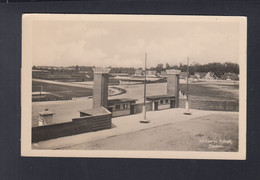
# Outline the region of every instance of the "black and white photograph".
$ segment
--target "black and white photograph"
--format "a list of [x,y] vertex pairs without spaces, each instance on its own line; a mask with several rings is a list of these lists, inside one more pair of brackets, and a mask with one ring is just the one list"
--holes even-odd
[[21,106],[22,113],[21,130],[21,156],[68,157],[148,158],[185,159],[246,159],[246,70],[247,60],[246,56],[247,22],[246,17],[230,16],[185,16],[163,15],[127,15],[73,14],[22,14],[22,31]]

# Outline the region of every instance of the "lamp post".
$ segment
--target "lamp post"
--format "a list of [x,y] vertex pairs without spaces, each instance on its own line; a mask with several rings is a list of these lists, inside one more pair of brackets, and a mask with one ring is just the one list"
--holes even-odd
[[144,106],[143,107],[144,119],[139,122],[143,123],[149,123],[149,122],[146,118],[146,69],[147,57],[147,53],[145,53],[145,61],[144,76]]

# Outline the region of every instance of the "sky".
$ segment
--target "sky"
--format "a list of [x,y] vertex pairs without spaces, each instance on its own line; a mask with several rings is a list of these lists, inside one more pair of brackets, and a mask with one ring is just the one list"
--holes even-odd
[[32,28],[32,53],[33,65],[39,66],[43,65],[48,66],[66,66],[77,65],[81,66],[118,67],[144,67],[145,52],[147,55],[147,67],[155,67],[158,63],[176,65],[187,62],[188,57],[191,63],[197,63],[204,64],[214,62],[230,62],[239,63],[239,22],[220,22],[216,21],[208,22],[163,22],[159,21],[153,22],[142,22],[130,21],[132,22],[116,21],[111,22],[105,21],[93,21],[53,20],[41,20],[33,21]]

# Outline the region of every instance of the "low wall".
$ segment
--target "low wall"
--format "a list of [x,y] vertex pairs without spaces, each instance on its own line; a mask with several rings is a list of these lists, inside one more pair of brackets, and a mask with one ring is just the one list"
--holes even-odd
[[33,127],[32,130],[32,142],[37,142],[45,140],[57,138],[61,137],[74,135],[78,134],[83,133],[111,128],[111,114],[105,114],[107,115],[91,116],[86,116],[72,119],[72,122],[62,123],[43,126]]
[[44,95],[33,95],[32,98],[32,102],[43,101],[51,101],[66,100],[72,100],[72,97],[68,97],[62,96],[59,97],[55,95],[51,94],[48,94]]
[[170,109],[170,104],[169,103],[167,104],[159,104],[158,106],[158,110],[169,109]]
[[125,115],[130,115],[130,109],[124,109],[120,110],[113,110],[112,115],[112,117],[124,116]]
[[[238,112],[239,110],[239,105],[238,101],[218,101],[200,100],[194,100],[190,99],[189,102],[189,108],[192,109],[206,110],[227,111],[234,111]],[[185,100],[183,99],[179,101],[179,105],[181,108],[185,108]]]

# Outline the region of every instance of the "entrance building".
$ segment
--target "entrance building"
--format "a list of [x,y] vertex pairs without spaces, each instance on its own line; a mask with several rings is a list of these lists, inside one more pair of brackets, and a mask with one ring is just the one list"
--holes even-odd
[[164,109],[174,108],[176,107],[175,96],[171,95],[157,95],[155,96],[147,96],[146,99],[147,101],[151,101],[152,103],[152,111],[154,111]]
[[130,98],[125,98],[123,99],[112,99],[108,100],[108,110],[112,113],[112,117],[122,116],[127,115],[134,114],[135,102],[138,100]]

